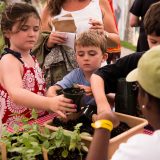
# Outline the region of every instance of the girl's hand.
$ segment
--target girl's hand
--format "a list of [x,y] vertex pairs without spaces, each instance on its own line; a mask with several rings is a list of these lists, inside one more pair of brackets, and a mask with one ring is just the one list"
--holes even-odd
[[63,89],[61,87],[57,85],[52,85],[54,86],[49,87],[46,93],[46,96],[49,97],[53,97],[57,96],[57,91]]
[[104,27],[103,23],[97,20],[90,19],[89,24],[91,24],[90,30],[91,29],[95,29],[99,31],[97,32],[103,33],[104,31]]
[[46,44],[48,48],[52,48],[55,44],[61,44],[66,42],[67,38],[65,34],[66,33],[56,32],[51,32],[48,39],[47,44]]
[[64,97],[64,95],[59,95],[61,96],[58,96],[50,98],[51,100],[50,104],[50,108],[49,109],[54,112],[60,115],[61,117],[66,118],[65,112],[74,112],[78,111],[76,109],[76,105],[72,103],[72,100]]

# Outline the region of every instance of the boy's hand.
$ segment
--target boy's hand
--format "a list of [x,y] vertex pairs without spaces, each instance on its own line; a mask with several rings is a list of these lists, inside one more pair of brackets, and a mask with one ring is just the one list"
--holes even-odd
[[46,96],[49,97],[53,97],[57,96],[57,90],[63,89],[59,86],[57,85],[55,85],[50,87],[49,87],[46,93]]
[[80,89],[84,89],[86,95],[90,96],[91,94],[92,96],[92,92],[91,87],[83,85],[76,84],[76,86],[80,88]]

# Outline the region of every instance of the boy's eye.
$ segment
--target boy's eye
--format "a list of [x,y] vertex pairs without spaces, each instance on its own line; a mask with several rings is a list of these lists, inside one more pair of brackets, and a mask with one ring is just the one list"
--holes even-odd
[[156,44],[158,42],[156,41],[151,41],[152,44]]
[[81,57],[84,56],[85,53],[83,52],[77,52],[77,55]]
[[159,43],[158,42],[158,41],[152,39],[151,38],[150,43],[155,44]]
[[88,50],[88,54],[91,56],[93,56],[97,54],[97,52],[93,50],[89,51]]

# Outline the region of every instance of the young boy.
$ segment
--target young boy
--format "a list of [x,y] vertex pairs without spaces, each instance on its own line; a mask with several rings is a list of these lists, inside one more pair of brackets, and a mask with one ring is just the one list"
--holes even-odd
[[[79,68],[75,69],[65,76],[62,80],[57,82],[54,86],[52,86],[48,89],[48,93],[47,96],[57,96],[56,91],[63,88],[63,89],[71,87],[75,84],[77,84],[81,86],[81,87],[86,86],[90,86],[90,78],[93,72],[94,72],[100,67],[102,62],[106,61],[107,57],[106,50],[108,46],[107,45],[107,41],[105,35],[101,34],[96,31],[92,30],[90,30],[85,32],[84,32],[78,36],[75,43],[76,55],[76,59],[79,66]],[[90,87],[85,87],[86,91],[90,91]]]
[[[140,53],[135,53],[124,57],[119,59],[115,64],[108,65],[101,68],[94,73],[91,77],[91,86],[94,97],[97,104],[98,109],[98,113],[99,113],[105,110],[110,107],[110,106],[106,97],[105,94],[112,92],[112,93],[116,93],[118,79],[121,78],[126,77],[126,76],[129,72],[137,67],[137,64],[140,58],[143,54],[145,52],[138,52]],[[160,4],[159,2],[152,5],[146,14],[144,20],[144,24],[145,30],[147,34],[147,38],[149,45],[150,49],[151,48],[160,44],[160,21],[159,17],[160,13]],[[98,90],[98,95],[97,93]]]

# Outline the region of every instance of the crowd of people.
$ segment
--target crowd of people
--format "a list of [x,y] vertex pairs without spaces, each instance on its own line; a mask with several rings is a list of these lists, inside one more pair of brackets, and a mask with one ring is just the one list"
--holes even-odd
[[[113,160],[120,159],[126,160],[135,159],[143,159],[147,160],[152,159],[159,160],[159,153],[160,117],[160,94],[159,90],[160,70],[160,46],[160,22],[159,18],[160,12],[160,2],[154,1],[142,16],[141,23],[146,36],[145,38],[141,36],[142,41],[146,38],[150,49],[146,52],[147,49],[142,50],[119,59],[113,64],[104,64],[108,58],[107,49],[120,46],[120,40],[112,9],[110,5],[112,1],[102,0],[48,0],[40,15],[33,5],[26,3],[14,3],[7,5],[1,16],[1,28],[5,41],[6,47],[3,51],[0,61],[0,116],[2,123],[6,123],[9,127],[24,117],[31,117],[32,108],[35,108],[39,116],[44,116],[53,111],[63,118],[67,118],[67,113],[75,113],[77,107],[72,100],[64,97],[64,95],[57,95],[57,91],[61,89],[69,88],[75,85],[83,89],[88,93],[85,98],[86,105],[95,101],[97,108],[97,113],[94,117],[94,125],[95,131],[93,140],[88,153],[87,160],[106,159],[106,154],[109,144],[110,132],[119,122],[113,110],[114,104],[114,96],[117,90],[117,83],[120,78],[126,78],[127,81],[138,82],[138,102],[143,114],[155,131],[152,136],[141,134],[130,138],[126,144],[121,144],[119,148],[112,157]],[[74,48],[65,45],[69,38],[68,32],[74,34]],[[132,22],[139,16],[133,9],[137,2],[135,1],[130,11],[132,14]],[[55,22],[61,22],[65,22],[64,28],[55,26]],[[52,70],[47,70],[46,66],[51,67],[52,65]],[[138,26],[139,20],[132,26]],[[66,72],[60,71],[59,73],[58,67]]]

